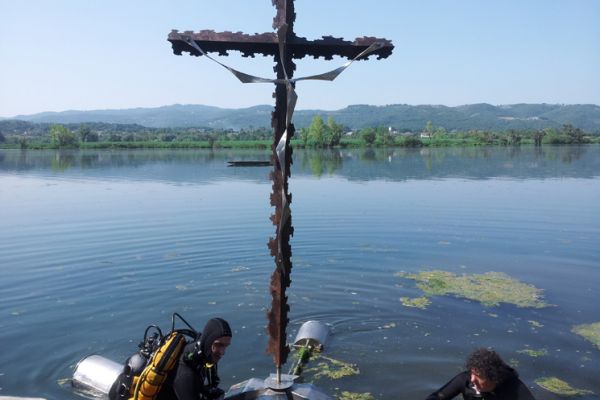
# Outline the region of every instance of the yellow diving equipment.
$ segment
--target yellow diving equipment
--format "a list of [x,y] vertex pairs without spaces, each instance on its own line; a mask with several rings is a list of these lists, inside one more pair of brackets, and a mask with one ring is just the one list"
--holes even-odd
[[184,335],[178,332],[172,332],[153,355],[151,360],[139,376],[135,376],[132,383],[130,396],[129,400],[155,400],[170,372],[175,368],[182,350],[186,343]]

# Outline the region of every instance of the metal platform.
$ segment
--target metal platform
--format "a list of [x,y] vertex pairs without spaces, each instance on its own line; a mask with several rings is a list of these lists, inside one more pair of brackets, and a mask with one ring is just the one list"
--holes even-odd
[[[282,375],[283,387],[275,389],[271,387],[274,380],[274,375],[266,379],[252,378],[234,385],[228,391],[225,396],[225,400],[291,400],[329,400],[333,399],[312,384],[304,383],[294,383],[293,380],[298,376],[288,375]],[[286,382],[291,383],[286,387]]]

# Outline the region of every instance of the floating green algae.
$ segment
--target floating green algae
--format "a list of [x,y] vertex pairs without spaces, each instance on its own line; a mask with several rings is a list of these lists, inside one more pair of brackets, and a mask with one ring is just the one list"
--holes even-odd
[[496,306],[502,303],[514,304],[518,307],[525,307],[542,308],[548,306],[543,300],[542,290],[530,285],[521,282],[501,272],[489,272],[482,274],[469,274],[456,275],[450,272],[439,270],[424,271],[414,274],[403,272],[399,272],[394,275],[407,279],[411,279],[417,282],[416,286],[429,296],[438,295],[452,295],[478,301],[487,306]]
[[573,332],[583,337],[587,340],[596,345],[596,347],[600,348],[600,322],[589,324],[585,324],[577,325],[572,328],[572,332]]
[[544,325],[534,320],[530,320],[528,321],[532,327],[536,328],[540,328],[544,326]]
[[538,350],[530,349],[526,349],[517,351],[517,353],[525,354],[531,357],[538,357],[545,356],[549,353],[548,352],[545,348],[543,348]]
[[535,380],[536,384],[549,391],[556,394],[566,396],[581,396],[591,394],[594,392],[587,390],[574,388],[564,381],[555,377],[543,377]]
[[315,361],[319,361],[315,367],[305,369],[305,372],[313,374],[313,379],[316,380],[323,377],[331,379],[339,379],[346,376],[358,375],[360,372],[358,366],[321,355]]
[[413,307],[421,309],[426,309],[429,304],[430,306],[431,302],[428,297],[423,296],[421,297],[413,298],[405,297],[401,297],[400,300],[403,305],[407,307]]
[[370,392],[362,393],[351,392],[345,391],[343,391],[335,397],[339,400],[374,400],[374,398],[371,394]]

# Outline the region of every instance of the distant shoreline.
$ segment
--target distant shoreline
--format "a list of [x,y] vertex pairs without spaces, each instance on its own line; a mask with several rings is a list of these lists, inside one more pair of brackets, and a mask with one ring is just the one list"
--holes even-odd
[[[511,129],[502,131],[486,130],[447,131],[444,127],[434,126],[430,120],[419,132],[401,131],[386,126],[369,127],[358,130],[350,130],[329,117],[326,122],[319,116],[315,116],[308,127],[298,129],[290,134],[292,146],[300,148],[330,148],[405,147],[409,148],[428,147],[483,146],[498,145],[504,146],[574,144],[600,143],[600,135],[587,132],[571,124],[565,124],[558,128],[519,130]],[[122,127],[116,131],[114,126],[90,126],[83,124],[73,130],[68,125],[56,124],[42,127],[38,125],[36,130],[24,130],[20,124],[0,130],[0,148],[42,149],[69,148],[98,149],[177,148],[187,149],[194,148],[239,148],[272,149],[273,131],[265,128],[260,128],[241,132],[227,131],[207,131],[202,129],[141,131],[132,126]]]
[[[220,141],[213,143],[207,141],[185,142],[106,142],[82,143],[77,146],[67,146],[59,147],[50,143],[29,143],[24,146],[15,143],[11,144],[0,143],[0,149],[43,150],[94,150],[143,149],[245,149],[270,150],[272,144],[271,140],[241,141]],[[472,138],[460,139],[445,139],[437,140],[423,140],[382,144],[367,145],[359,140],[342,140],[339,145],[330,147],[319,147],[304,145],[300,139],[291,141],[291,146],[297,148],[424,148],[447,147],[472,147],[491,146],[506,147],[535,146],[534,140],[526,139],[514,144],[498,142],[482,143]],[[545,143],[537,147],[558,145],[579,144],[579,145],[600,143],[600,136],[593,136],[588,141],[580,143]]]

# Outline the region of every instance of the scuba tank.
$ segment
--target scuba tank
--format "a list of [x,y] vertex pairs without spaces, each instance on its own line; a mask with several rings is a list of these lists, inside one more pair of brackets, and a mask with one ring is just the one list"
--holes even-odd
[[99,355],[93,354],[80,360],[77,364],[74,370],[71,384],[78,394],[90,398],[107,398],[114,399],[116,391],[118,378],[119,378],[123,369],[123,365]]

